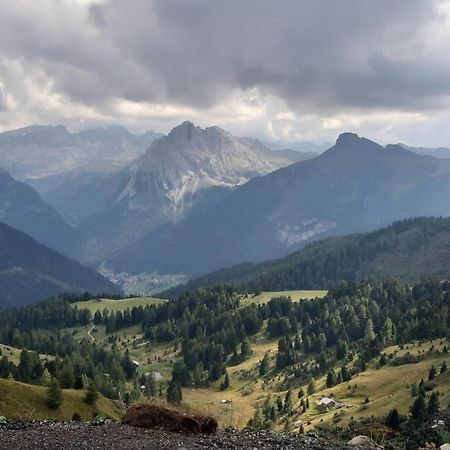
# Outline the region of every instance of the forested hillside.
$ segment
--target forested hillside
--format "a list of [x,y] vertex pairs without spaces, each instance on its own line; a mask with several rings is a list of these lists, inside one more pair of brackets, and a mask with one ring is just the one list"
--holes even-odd
[[[396,281],[344,283],[333,289],[323,298],[295,300],[280,295],[266,303],[256,304],[230,286],[219,286],[187,293],[176,300],[154,304],[137,304],[124,310],[108,311],[100,301],[98,311],[83,308],[83,298],[58,297],[42,303],[4,312],[0,318],[0,342],[15,348],[23,348],[19,360],[5,350],[0,361],[0,376],[31,384],[47,385],[52,376],[65,389],[82,389],[92,384],[108,398],[122,398],[129,402],[166,395],[168,402],[197,401],[202,395],[228,399],[245,407],[249,427],[255,429],[284,427],[290,431],[295,426],[300,432],[313,423],[317,425],[333,416],[321,416],[316,390],[334,389],[352,411],[339,413],[339,420],[348,423],[374,413],[371,420],[387,424],[393,408],[405,412],[411,407],[412,417],[400,417],[394,436],[399,443],[413,435],[415,444],[423,444],[430,435],[430,427],[440,413],[440,405],[448,404],[446,369],[448,352],[450,284],[428,279],[412,286]],[[389,377],[390,368],[401,366],[405,372],[411,364],[417,364],[417,372],[409,372],[409,384],[402,385],[402,396],[390,398],[389,402],[360,407],[361,394],[365,405],[371,403],[366,392],[374,392],[382,377]],[[96,334],[80,338],[79,331],[86,326]],[[428,383],[421,380],[428,364],[430,373]],[[156,381],[151,373],[156,370],[165,374]],[[419,409],[427,401],[428,409]]]
[[242,289],[275,291],[297,289],[325,289],[336,285],[343,280],[352,281],[367,279],[377,279],[396,278],[409,282],[417,281],[424,277],[437,277],[445,280],[450,274],[450,218],[431,218],[410,219],[396,222],[390,226],[373,232],[330,238],[313,243],[303,249],[284,258],[259,264],[246,263],[223,269],[190,281],[187,285],[175,288],[165,293],[170,297],[178,295],[184,291],[221,283],[231,283]]
[[94,270],[86,267],[40,244],[24,233],[0,222],[0,308],[18,305],[44,299],[62,292],[80,293],[89,292],[97,294],[103,293],[114,294],[121,294],[121,289]]

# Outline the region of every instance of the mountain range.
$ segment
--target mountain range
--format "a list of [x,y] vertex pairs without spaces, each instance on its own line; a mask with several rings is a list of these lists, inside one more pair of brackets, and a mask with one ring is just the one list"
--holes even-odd
[[[304,157],[301,152],[271,151],[255,139],[238,138],[218,127],[202,128],[194,126],[191,122],[185,122],[175,128],[167,135],[155,140],[146,152],[124,169],[102,177],[91,177],[75,194],[66,204],[78,205],[85,204],[92,214],[81,216],[79,228],[90,234],[96,242],[96,254],[90,246],[83,260],[100,261],[113,251],[125,248],[161,225],[177,223],[185,217],[208,209],[227,196],[237,187],[258,176],[265,175]],[[79,174],[77,178],[88,176]],[[95,207],[89,207],[95,201]],[[70,189],[63,190],[70,193]]]
[[63,292],[79,294],[86,292],[94,294],[121,294],[121,289],[92,269],[84,267],[78,263],[40,244],[26,234],[0,222],[0,308],[34,302]]
[[[415,153],[400,145],[383,146],[352,133],[343,133],[331,148],[319,155],[288,150],[272,150],[256,139],[235,136],[219,127],[200,128],[187,121],[176,127],[166,136],[143,135],[139,138],[119,127],[91,130],[75,134],[70,133],[63,127],[33,127],[0,134],[0,164],[8,159],[2,158],[2,140],[17,148],[39,149],[34,159],[38,160],[42,151],[50,156],[59,149],[63,161],[68,142],[102,142],[97,153],[89,143],[78,155],[92,153],[100,163],[87,167],[78,163],[61,172],[62,164],[49,165],[49,175],[39,176],[38,163],[29,170],[34,174],[27,184],[5,171],[0,171],[0,220],[23,231],[41,243],[93,267],[99,267],[110,276],[121,274],[118,279],[155,274],[173,279],[198,276],[220,268],[244,262],[256,263],[286,255],[302,248],[310,242],[330,236],[370,231],[408,217],[450,215],[450,206],[445,200],[450,195],[450,160]],[[109,153],[117,163],[113,170],[106,159],[108,142],[112,144]],[[135,143],[141,138],[150,145],[145,151]],[[25,173],[19,164],[17,172]]]
[[444,200],[450,196],[450,162],[416,154],[396,145],[382,146],[351,133],[344,133],[337,140],[335,145],[318,157],[293,164],[264,176],[256,177],[232,192],[214,206],[200,214],[188,217],[176,224],[162,226],[127,248],[108,259],[107,265],[116,271],[140,272],[158,270],[164,273],[184,273],[193,276],[244,261],[256,262],[285,255],[302,247],[310,241],[330,236],[372,230],[404,218],[428,215],[449,215],[450,205]]
[[0,133],[0,167],[10,172],[16,179],[23,180],[41,178],[81,168],[103,172],[116,170],[125,166],[144,152],[155,138],[161,135],[150,130],[142,135],[134,135],[122,126],[112,126],[89,129],[76,133],[71,133],[62,125],[56,126],[31,126],[15,130]]

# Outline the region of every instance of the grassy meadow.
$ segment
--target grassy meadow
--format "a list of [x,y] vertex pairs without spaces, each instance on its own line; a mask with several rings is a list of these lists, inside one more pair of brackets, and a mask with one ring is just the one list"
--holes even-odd
[[48,418],[55,418],[61,420],[70,420],[75,412],[79,413],[83,420],[89,420],[99,414],[109,417],[113,419],[119,420],[123,413],[115,402],[100,396],[94,407],[83,401],[85,391],[77,390],[63,390],[63,404],[56,410],[51,409],[46,406],[46,388],[44,387],[20,383],[12,380],[0,379],[0,416],[5,416],[9,418],[22,418],[38,420]]
[[137,298],[117,299],[112,299],[102,298],[93,300],[77,302],[72,305],[75,306],[79,309],[89,309],[93,315],[97,311],[102,311],[105,309],[116,312],[117,311],[124,311],[131,308],[139,306],[155,305],[163,303],[168,300],[158,298],[150,297],[139,297]]

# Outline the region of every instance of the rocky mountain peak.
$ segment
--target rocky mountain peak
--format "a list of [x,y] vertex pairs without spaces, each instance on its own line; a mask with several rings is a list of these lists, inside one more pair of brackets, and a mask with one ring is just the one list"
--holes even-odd
[[344,132],[339,135],[336,141],[336,146],[345,146],[352,145],[356,144],[360,142],[362,138],[359,137],[356,133],[348,132]]

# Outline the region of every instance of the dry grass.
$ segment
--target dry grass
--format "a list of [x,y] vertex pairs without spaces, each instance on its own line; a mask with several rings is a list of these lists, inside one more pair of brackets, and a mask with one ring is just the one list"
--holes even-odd
[[13,419],[17,418],[38,419],[54,418],[62,420],[70,420],[75,412],[79,413],[83,420],[90,420],[98,414],[101,414],[116,420],[120,419],[122,415],[121,409],[113,401],[100,396],[95,406],[88,405],[83,400],[85,391],[69,390],[63,390],[63,404],[56,410],[49,409],[46,405],[46,387],[34,386],[0,378],[0,415]]
[[134,307],[140,306],[155,305],[163,303],[168,300],[150,297],[138,297],[140,298],[119,299],[121,300],[108,299],[104,298],[91,300],[83,302],[77,302],[72,305],[75,306],[79,309],[89,309],[93,315],[97,311],[102,311],[105,309],[116,312],[117,311],[124,311],[129,308],[130,309]]
[[259,304],[264,304],[268,302],[273,298],[280,297],[289,297],[295,302],[307,299],[322,298],[329,292],[325,290],[294,290],[292,291],[269,291],[263,292],[255,296],[251,294],[241,297],[241,304],[244,305],[252,303]]

